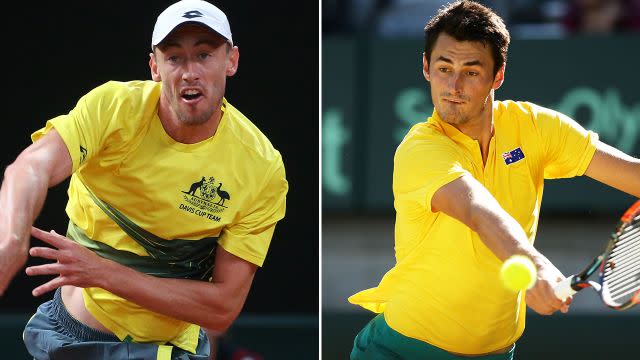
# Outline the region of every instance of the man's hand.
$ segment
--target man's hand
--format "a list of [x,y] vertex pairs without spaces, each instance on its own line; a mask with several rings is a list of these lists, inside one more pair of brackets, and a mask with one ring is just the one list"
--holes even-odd
[[105,270],[108,260],[102,258],[86,248],[63,236],[58,234],[54,231],[48,232],[32,227],[31,235],[53,246],[55,248],[43,247],[34,247],[29,250],[29,254],[35,257],[39,257],[57,261],[55,262],[42,265],[27,267],[26,274],[30,276],[41,275],[53,275],[58,274],[59,276],[36,288],[32,292],[33,296],[38,296],[58,288],[65,285],[71,285],[83,288],[90,287],[100,287],[100,282],[104,277],[103,273]]
[[0,240],[0,296],[2,296],[11,281],[15,275],[25,264],[27,260],[28,241],[20,241],[16,235],[12,234],[7,238]]
[[537,275],[537,281],[533,288],[529,289],[526,294],[526,301],[527,305],[539,314],[544,315],[549,315],[559,310],[563,313],[567,313],[573,297],[568,297],[564,302],[556,297],[553,290],[556,285],[566,277],[547,259],[543,257],[538,257],[535,262],[538,268]]

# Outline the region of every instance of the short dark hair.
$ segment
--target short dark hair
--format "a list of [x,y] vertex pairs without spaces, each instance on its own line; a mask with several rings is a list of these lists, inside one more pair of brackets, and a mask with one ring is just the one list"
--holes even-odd
[[508,48],[510,41],[510,35],[502,19],[490,9],[476,2],[467,0],[462,0],[450,4],[443,8],[429,21],[424,29],[425,35],[425,54],[428,65],[433,47],[439,35],[444,32],[459,41],[477,41],[491,47],[494,63],[494,76],[506,61]]

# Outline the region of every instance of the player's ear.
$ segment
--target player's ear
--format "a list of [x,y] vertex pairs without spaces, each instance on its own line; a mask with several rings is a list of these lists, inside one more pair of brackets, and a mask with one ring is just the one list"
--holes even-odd
[[237,46],[231,46],[229,50],[228,57],[226,73],[227,76],[232,76],[237,72],[239,61],[239,50]]
[[426,53],[423,53],[423,75],[428,82],[430,81],[429,70],[429,66],[428,62],[426,58]]
[[506,66],[506,61],[498,70],[494,78],[494,82],[492,88],[494,90],[496,90],[500,88],[504,81],[505,72]]
[[158,71],[158,67],[157,65],[155,51],[149,54],[150,58],[149,63],[151,75],[152,80],[158,82],[162,81],[160,73]]

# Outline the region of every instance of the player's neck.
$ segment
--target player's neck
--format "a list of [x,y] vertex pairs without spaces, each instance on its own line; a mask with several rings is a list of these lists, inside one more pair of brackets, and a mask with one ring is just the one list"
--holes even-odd
[[477,141],[479,145],[483,160],[485,164],[488,156],[490,141],[494,134],[493,109],[493,101],[490,99],[483,110],[478,117],[463,124],[457,124],[456,128],[469,137]]

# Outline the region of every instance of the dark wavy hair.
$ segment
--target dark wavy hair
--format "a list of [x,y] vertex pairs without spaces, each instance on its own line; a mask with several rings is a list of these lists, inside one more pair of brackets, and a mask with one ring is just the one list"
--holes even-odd
[[429,21],[424,29],[425,35],[425,52],[427,63],[430,64],[430,58],[433,47],[439,35],[443,32],[460,41],[477,41],[491,47],[494,63],[494,76],[506,61],[508,48],[510,41],[510,35],[502,19],[490,9],[474,1],[462,0],[450,4],[443,8]]

